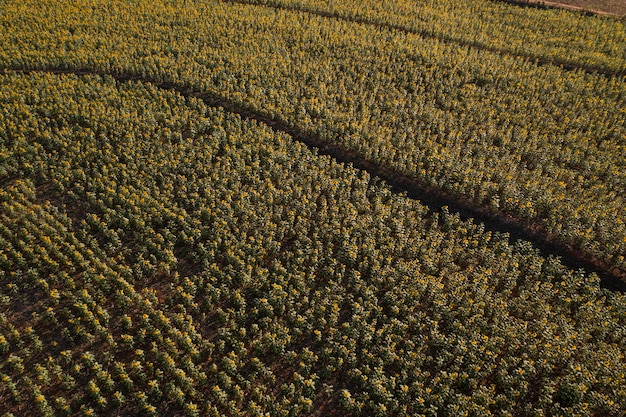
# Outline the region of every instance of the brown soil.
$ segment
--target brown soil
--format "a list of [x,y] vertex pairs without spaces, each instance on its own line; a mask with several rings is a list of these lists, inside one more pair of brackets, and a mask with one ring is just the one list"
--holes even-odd
[[613,15],[622,18],[626,18],[626,0],[555,0],[551,1],[537,0],[503,0],[503,1],[520,5],[543,7],[550,8],[561,8],[593,14],[606,15]]

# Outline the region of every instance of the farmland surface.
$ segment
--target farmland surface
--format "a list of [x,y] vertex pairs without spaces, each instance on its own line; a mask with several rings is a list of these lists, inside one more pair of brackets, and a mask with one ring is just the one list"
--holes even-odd
[[563,8],[569,10],[591,13],[617,16],[622,18],[626,17],[626,3],[622,0],[562,0],[558,1],[524,0],[517,0],[508,2],[525,6]]
[[242,415],[511,416],[585,415],[622,416],[626,411],[626,296],[603,287],[621,288],[626,271],[626,30],[621,19],[513,6],[501,2],[458,0],[446,2],[294,1],[3,1],[0,9],[0,415]]

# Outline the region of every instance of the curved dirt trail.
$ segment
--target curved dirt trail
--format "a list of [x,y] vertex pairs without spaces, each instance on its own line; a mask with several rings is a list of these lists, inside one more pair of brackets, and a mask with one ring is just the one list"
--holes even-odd
[[73,69],[45,68],[47,69],[0,70],[0,74],[16,72],[23,73],[40,73],[109,76],[120,82],[137,81],[153,84],[159,88],[177,92],[186,97],[196,97],[211,107],[221,107],[226,111],[238,114],[244,119],[253,120],[267,125],[275,131],[285,133],[308,147],[317,149],[318,154],[330,156],[338,162],[351,165],[358,169],[366,171],[373,177],[378,177],[391,186],[393,192],[404,193],[410,198],[417,200],[434,212],[442,211],[446,206],[450,213],[458,213],[462,220],[472,219],[476,222],[483,223],[486,230],[501,233],[508,233],[510,243],[522,239],[533,244],[543,257],[552,256],[559,257],[562,264],[571,269],[582,269],[589,273],[595,272],[599,277],[602,287],[615,291],[626,292],[626,271],[619,269],[567,242],[560,241],[539,225],[530,223],[507,213],[497,212],[486,206],[477,204],[464,196],[453,194],[442,189],[433,187],[406,174],[367,159],[355,152],[326,142],[313,133],[307,132],[278,120],[263,112],[252,109],[215,94],[194,90],[190,88],[162,82],[133,74],[112,74],[86,69]]

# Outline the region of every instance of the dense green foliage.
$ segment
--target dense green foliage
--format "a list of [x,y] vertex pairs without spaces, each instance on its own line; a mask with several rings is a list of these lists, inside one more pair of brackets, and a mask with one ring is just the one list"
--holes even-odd
[[[597,275],[565,269],[557,259],[541,257],[528,243],[516,242],[444,211],[434,214],[418,202],[396,194],[365,173],[332,161],[268,127],[144,81],[120,82],[106,75],[27,74],[9,69],[63,68],[133,75],[222,96],[425,181],[543,223],[545,227],[623,267],[626,244],[623,191],[626,186],[624,80],[547,65],[381,27],[285,10],[220,2],[92,1],[52,3],[0,1],[0,84],[0,415],[271,415],[458,416],[515,415],[622,416],[626,410],[626,296],[599,289]],[[402,1],[386,18],[399,23]],[[550,12],[545,19],[582,17]],[[347,4],[334,3],[346,13],[355,13]]]

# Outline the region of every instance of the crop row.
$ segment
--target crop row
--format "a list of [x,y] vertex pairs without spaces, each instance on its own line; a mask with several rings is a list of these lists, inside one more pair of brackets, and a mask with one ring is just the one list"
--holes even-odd
[[[107,10],[91,7],[90,3],[62,3],[46,8],[9,2],[3,9],[0,60],[6,68],[85,68],[96,72],[132,74],[218,96],[315,135],[322,140],[433,187],[472,199],[475,203],[514,215],[624,272],[626,247],[625,191],[626,91],[623,78],[567,70],[551,65],[538,66],[527,60],[394,30],[286,10],[220,2],[188,3],[180,7],[158,2],[148,4],[119,2]],[[47,14],[22,13],[27,5],[32,10],[46,10]],[[617,30],[620,22],[597,20]],[[560,19],[582,19],[577,15],[562,13]]]
[[561,10],[542,10],[515,7],[488,0],[457,0],[442,2],[431,0],[417,3],[405,0],[391,2],[343,0],[330,2],[317,0],[286,1],[282,0],[227,0],[238,3],[262,5],[350,20],[356,22],[381,26],[507,55],[514,55],[544,63],[554,63],[569,69],[579,69],[609,74],[626,75],[626,57],[623,52],[626,48],[626,31],[623,20],[609,17],[590,17]]
[[390,192],[366,174],[322,158],[286,136],[195,100],[139,82],[119,83],[109,77],[6,74],[0,77],[0,150],[4,158],[0,178],[0,405],[12,415],[156,415],[170,413],[192,415],[302,415],[335,411],[343,415],[458,415],[468,411],[477,415],[621,415],[625,409],[626,297],[598,289],[597,277],[564,268],[557,260],[542,258],[526,243],[508,244],[505,236],[485,232],[482,227],[444,212],[432,215],[419,203]]

